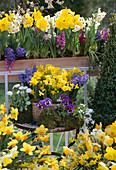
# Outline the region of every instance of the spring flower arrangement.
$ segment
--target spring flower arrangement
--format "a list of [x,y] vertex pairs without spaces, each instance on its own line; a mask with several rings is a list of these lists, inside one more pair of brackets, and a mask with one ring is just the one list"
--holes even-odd
[[[6,170],[10,170],[33,169],[33,170],[40,169],[44,167],[44,169],[55,169],[59,169],[58,161],[57,158],[52,159],[54,158],[49,157],[49,154],[51,154],[49,144],[48,146],[44,145],[49,141],[49,134],[45,133],[49,130],[42,125],[34,130],[34,132],[17,129],[10,120],[13,119],[17,120],[18,116],[18,108],[14,109],[13,106],[9,115],[8,115],[4,112],[6,112],[5,104],[1,104],[0,107],[0,116],[1,114],[2,118],[0,121],[0,169]],[[48,157],[48,161],[44,164],[44,158],[46,162],[47,156]]]
[[65,169],[74,169],[72,168],[81,169],[93,169],[102,170],[100,169],[109,170],[109,169],[114,170],[116,167],[116,121],[110,125],[106,127],[104,131],[102,130],[102,126],[101,122],[100,125],[96,124],[95,129],[91,130],[93,131],[89,133],[88,129],[87,131],[81,134],[78,134],[77,136],[77,140],[76,138],[75,143],[76,145],[71,148],[65,147],[64,148],[64,153],[65,155],[61,161],[60,164]]
[[64,93],[63,92],[57,100],[58,105],[55,105],[55,108],[51,108],[52,104],[52,100],[49,98],[43,99],[45,100],[40,100],[36,105],[41,112],[41,113],[38,119],[37,124],[39,127],[42,122],[42,124],[50,129],[53,128],[51,129],[58,127],[71,128],[75,128],[79,130],[83,131],[83,129],[87,129],[89,126],[89,128],[93,126],[94,122],[91,117],[91,115],[92,109],[90,109],[86,106],[82,104],[81,103],[78,107],[76,103],[75,106],[71,99]]
[[[37,10],[33,5],[33,11],[27,9],[23,15],[20,6],[17,11],[9,11],[9,14],[5,14],[3,18],[0,21],[0,27],[1,33],[6,32],[10,35],[4,46],[12,48],[18,52],[18,55],[23,56],[24,52],[27,58],[45,58],[52,57],[54,58],[59,57],[76,56],[80,55],[84,56],[87,55],[90,62],[94,63],[94,58],[95,56],[98,60],[97,56],[102,50],[99,45],[102,40],[103,47],[104,46],[109,36],[109,29],[106,31],[104,27],[103,30],[98,29],[101,23],[107,12],[102,12],[100,8],[98,10],[92,17],[86,19],[78,14],[77,14],[69,9],[63,9],[55,13],[54,16],[46,15],[48,16],[43,16],[41,10]],[[10,60],[11,64],[12,69],[12,62],[14,62],[14,58]],[[16,48],[21,48],[20,50],[16,50]],[[9,59],[7,64],[9,64]],[[22,50],[23,47],[25,50]],[[21,51],[23,54],[20,54]]]
[[[49,64],[48,64],[45,66],[42,65],[32,68],[29,72],[34,69],[32,72],[30,77],[28,75],[27,70],[25,71],[26,73],[25,75],[21,74],[19,76],[21,83],[24,83],[24,85],[28,85],[32,90],[31,94],[33,94],[33,97],[35,100],[37,102],[46,98],[51,98],[53,103],[57,102],[56,101],[63,92],[65,92],[71,99],[75,100],[75,98],[80,87],[82,87],[87,81],[89,77],[88,75],[87,75],[79,69],[74,67],[71,71],[71,69],[69,70],[61,69],[58,67],[54,67],[53,65]],[[28,77],[30,78],[28,79],[27,77]]]

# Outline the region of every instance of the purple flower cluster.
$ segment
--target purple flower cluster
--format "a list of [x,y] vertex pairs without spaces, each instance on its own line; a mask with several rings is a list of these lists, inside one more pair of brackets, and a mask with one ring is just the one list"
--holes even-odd
[[107,31],[104,27],[102,31],[98,30],[95,36],[95,41],[102,42],[104,41],[107,42],[109,35],[109,33],[110,29],[108,27]]
[[13,69],[16,57],[13,49],[9,47],[8,47],[4,50],[5,56],[5,66],[6,64],[5,69],[8,68],[6,69],[10,72],[11,69]]
[[98,30],[95,36],[95,41],[102,42],[103,41],[102,36],[100,32],[100,30]]
[[79,38],[79,42],[82,46],[86,41],[85,32],[81,30]]
[[58,100],[59,102],[60,100],[63,106],[64,106],[66,111],[68,112],[66,113],[72,114],[74,111],[74,105],[73,105],[71,100],[69,98],[64,92],[63,94],[61,94]]
[[59,43],[55,46],[58,48],[61,47],[61,50],[63,50],[65,45],[65,32],[61,32],[62,34],[58,36],[56,36],[57,43]]
[[74,85],[78,84],[79,86],[80,87],[84,85],[88,80],[89,79],[89,75],[87,74],[86,74],[83,76],[78,76],[75,72],[74,75],[72,77],[71,83],[74,83]]
[[20,47],[19,46],[16,50],[16,55],[19,57],[24,57],[26,52],[24,48]]
[[36,104],[36,105],[39,109],[40,110],[47,108],[50,106],[51,106],[52,102],[53,101],[49,98],[44,99],[46,100],[41,100],[37,103]]
[[27,68],[29,69],[25,69],[25,73],[23,74],[24,73],[19,74],[19,78],[22,84],[24,85],[25,83],[29,84],[34,73],[35,71],[36,73],[37,69],[35,65],[32,69]]

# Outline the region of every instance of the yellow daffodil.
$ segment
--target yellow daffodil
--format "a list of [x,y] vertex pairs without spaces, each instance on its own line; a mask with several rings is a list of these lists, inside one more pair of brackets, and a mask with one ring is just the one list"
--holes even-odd
[[3,114],[6,112],[7,108],[5,108],[5,103],[0,105],[1,112],[0,113]]
[[3,164],[5,168],[8,164],[12,163],[12,159],[6,157],[3,159]]
[[8,144],[8,149],[11,145],[13,149],[14,146],[15,147],[18,142],[18,141],[14,139],[15,140],[10,141]]
[[7,18],[2,18],[4,19],[0,20],[0,30],[3,31],[7,31],[9,27],[10,22],[9,22]]
[[3,132],[4,132],[3,135],[10,135],[13,131],[14,133],[13,125],[9,126],[2,128]]
[[17,107],[15,110],[12,106],[11,109],[11,113],[10,118],[13,119],[17,120],[18,119],[18,115],[19,113]]
[[47,132],[48,128],[45,128],[44,125],[39,126],[41,127],[36,128],[35,133],[37,133],[41,135],[45,134]]
[[36,147],[37,146],[32,146],[25,142],[23,144],[23,148],[20,149],[20,150],[25,152],[26,154],[33,155],[33,152],[31,151],[34,151]]

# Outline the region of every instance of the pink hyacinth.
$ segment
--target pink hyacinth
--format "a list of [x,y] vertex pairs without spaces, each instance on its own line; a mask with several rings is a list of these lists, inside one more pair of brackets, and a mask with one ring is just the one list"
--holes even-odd
[[[107,42],[109,36],[111,35],[109,34],[110,30],[109,27],[107,30],[104,28],[102,29],[103,33],[102,37],[105,42]],[[106,30],[106,31],[105,32],[105,30]]]
[[65,32],[62,32],[61,35],[57,36],[56,35],[58,45],[57,43],[56,47],[58,48],[61,47],[61,50],[63,50],[65,45]]

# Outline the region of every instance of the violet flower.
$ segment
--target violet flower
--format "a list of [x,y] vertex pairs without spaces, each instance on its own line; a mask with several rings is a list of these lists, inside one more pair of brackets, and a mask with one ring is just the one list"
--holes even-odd
[[6,64],[5,69],[6,67],[9,72],[10,72],[11,69],[13,69],[15,62],[16,57],[13,49],[9,47],[8,47],[4,50],[5,56],[5,66]]
[[82,46],[86,41],[85,32],[81,30],[79,38],[79,42]]
[[107,42],[108,38],[110,35],[109,36],[110,29],[108,28],[106,32],[105,30],[107,29],[103,28],[103,33],[102,37],[105,42]]
[[72,114],[74,111],[74,105],[70,104],[65,107],[65,108],[67,112],[67,113]]
[[24,73],[19,74],[19,78],[22,84],[24,85],[24,83],[25,83],[29,84],[34,73],[35,71],[36,73],[37,69],[35,65],[32,69],[25,69],[25,73],[23,74]]
[[100,30],[98,30],[95,36],[95,41],[102,42],[103,41],[102,36],[100,32]]
[[49,98],[47,98],[44,100],[44,104],[46,108],[50,106],[51,106],[52,102],[53,101]]
[[88,80],[89,79],[89,75],[87,74],[86,74],[83,76],[77,76],[77,74],[75,72],[74,75],[72,77],[71,83],[74,83],[74,85],[78,84],[79,86],[83,86]]
[[56,46],[57,48],[61,47],[61,50],[63,50],[65,45],[65,32],[62,32],[61,35],[57,36],[56,35],[56,40],[58,44]]
[[61,102],[64,107],[70,104],[72,104],[72,101],[69,99],[63,99],[65,100],[61,100],[63,101]]
[[61,101],[60,102],[64,100],[65,99],[69,99],[69,97],[64,93],[62,93],[57,101]]
[[45,100],[40,100],[39,102],[35,104],[39,109],[40,110],[45,109],[46,108],[45,104]]
[[24,57],[26,53],[25,49],[21,47],[18,47],[16,50],[16,55],[20,57]]

